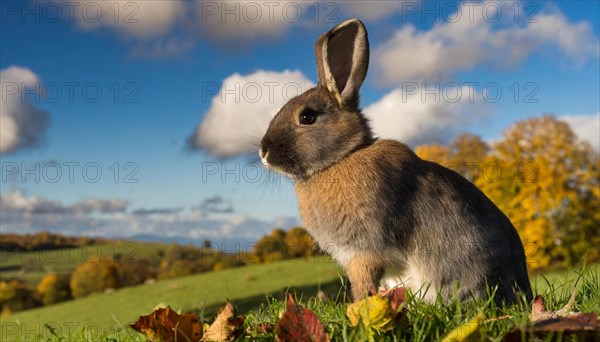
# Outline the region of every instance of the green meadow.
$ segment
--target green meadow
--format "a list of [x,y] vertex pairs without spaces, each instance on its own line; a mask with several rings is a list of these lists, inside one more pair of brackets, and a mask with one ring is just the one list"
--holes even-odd
[[[168,280],[118,290],[112,293],[93,294],[87,297],[14,314],[1,320],[1,341],[142,341],[146,338],[127,327],[141,315],[150,313],[158,304],[166,304],[181,312],[191,311],[197,313],[204,319],[211,319],[228,298],[235,304],[240,314],[246,315],[246,330],[251,331],[261,322],[276,323],[284,308],[284,299],[287,292],[293,293],[301,304],[313,310],[322,321],[333,340],[347,341],[360,340],[373,336],[359,329],[351,328],[345,315],[344,293],[342,289],[343,274],[331,259],[322,256],[309,259],[282,261],[268,264],[252,265]],[[485,302],[477,302],[464,305],[452,303],[429,305],[409,300],[407,307],[411,324],[409,328],[375,336],[375,340],[403,340],[420,341],[437,340],[481,311],[489,321],[482,328],[487,341],[499,340],[509,330],[526,324],[529,311],[527,307],[496,308]],[[556,310],[566,303],[576,283],[578,291],[575,310],[600,313],[600,265],[592,265],[580,270],[575,269],[535,275],[531,278],[535,293],[543,295],[549,310]],[[322,290],[328,299],[322,301],[316,294]],[[270,340],[274,338],[273,334],[255,338]],[[508,319],[493,320],[508,315]]]
[[268,264],[252,265],[168,280],[118,290],[112,293],[95,294],[82,298],[21,312],[1,319],[1,341],[34,341],[47,339],[55,335],[70,337],[86,330],[93,341],[120,331],[128,338],[138,334],[126,327],[141,315],[150,313],[154,307],[160,304],[167,304],[176,310],[201,312],[205,315],[214,315],[222,304],[229,298],[236,304],[242,313],[259,307],[268,297],[283,298],[287,291],[292,291],[310,296],[315,295],[322,287],[327,293],[338,286],[340,272],[335,263],[327,257],[320,256],[305,260],[291,260]]
[[7,279],[14,278],[18,278],[25,281],[29,284],[35,286],[47,273],[72,273],[79,264],[86,261],[95,260],[102,258],[114,259],[118,258],[127,259],[131,261],[142,260],[160,250],[165,250],[169,246],[165,244],[124,241],[115,241],[106,243],[96,244],[92,244],[80,247],[33,251],[12,251],[0,250],[0,267],[2,278]]

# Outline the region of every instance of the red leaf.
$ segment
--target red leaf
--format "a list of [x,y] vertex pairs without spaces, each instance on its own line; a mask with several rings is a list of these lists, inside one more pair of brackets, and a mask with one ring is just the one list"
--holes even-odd
[[291,294],[290,294],[286,304],[286,310],[278,323],[277,340],[280,341],[294,341],[301,342],[310,341],[329,342],[330,340],[328,335],[325,331],[323,324],[313,312],[295,303]]
[[390,302],[390,303],[392,310],[397,311],[401,304],[406,302],[405,289],[404,287],[396,287],[389,290],[382,294],[382,297],[387,298]]
[[544,301],[542,296],[541,295],[537,295],[534,300],[533,302],[531,315],[532,319],[530,320],[534,321],[536,320],[535,318],[539,317],[542,313],[546,311]]
[[274,328],[274,325],[268,322],[263,322],[258,325],[258,333],[261,334],[267,334],[273,332]]
[[150,341],[200,341],[202,334],[202,325],[196,315],[189,313],[182,315],[177,314],[170,307],[157,309],[150,314],[145,316],[141,316],[136,322],[130,325],[131,328],[141,333],[145,334]]

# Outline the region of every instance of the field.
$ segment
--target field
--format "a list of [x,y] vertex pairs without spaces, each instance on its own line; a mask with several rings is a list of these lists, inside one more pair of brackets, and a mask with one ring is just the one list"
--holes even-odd
[[128,323],[135,321],[140,315],[150,313],[155,306],[161,303],[169,304],[175,310],[186,310],[203,311],[207,314],[214,314],[228,298],[234,300],[241,312],[256,308],[269,294],[282,299],[286,291],[293,289],[308,296],[316,294],[320,287],[330,288],[339,282],[339,271],[334,263],[328,258],[322,256],[307,260],[294,260],[262,265],[253,265],[157,282],[153,284],[121,289],[111,294],[95,294],[84,298],[26,311],[1,319],[1,341],[28,341],[49,338],[53,335],[48,328],[44,328],[46,324],[52,327],[58,335],[69,337],[85,329],[94,340],[109,335],[124,327],[126,333],[122,336],[137,335],[134,331],[126,327]]
[[[251,331],[259,322],[276,322],[283,309],[285,293],[289,291],[295,294],[299,301],[313,310],[323,322],[334,340],[353,340],[366,338],[365,332],[349,328],[344,312],[343,293],[340,293],[340,271],[332,261],[324,256],[314,259],[285,261],[269,264],[247,266],[158,282],[154,284],[122,289],[113,293],[98,294],[76,300],[19,313],[1,320],[1,341],[75,340],[110,340],[115,341],[146,340],[126,326],[140,315],[149,313],[158,303],[168,304],[176,310],[197,312],[204,318],[211,318],[228,297],[235,303],[240,313],[247,315],[246,324]],[[514,307],[507,309],[497,309],[482,303],[474,303],[470,305],[426,305],[410,301],[407,304],[411,326],[403,331],[379,336],[375,339],[394,340],[398,338],[417,341],[438,340],[451,330],[479,312],[484,312],[487,319],[509,315],[510,318],[488,323],[483,328],[486,335],[499,337],[514,327],[523,325],[527,322],[528,308]],[[600,314],[600,266],[594,264],[582,273],[574,271],[565,271],[533,276],[532,281],[536,293],[543,294],[549,309],[557,309],[566,303],[577,278],[579,292],[575,309]],[[330,301],[317,300],[315,295],[320,289],[324,290]],[[272,334],[264,337],[268,340],[273,339]]]
[[55,272],[61,272],[72,273],[79,263],[90,260],[96,260],[99,258],[109,258],[113,259],[119,256],[132,261],[142,259],[151,254],[155,254],[159,250],[164,250],[169,246],[164,244],[125,241],[99,244],[94,244],[82,247],[24,252],[17,251],[13,252],[0,250],[0,270],[2,278],[8,279],[13,278],[18,278],[23,280],[32,285],[38,284],[42,277],[48,273]]

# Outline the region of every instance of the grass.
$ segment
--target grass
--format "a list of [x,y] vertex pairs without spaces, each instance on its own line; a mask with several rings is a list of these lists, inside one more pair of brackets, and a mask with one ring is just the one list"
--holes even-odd
[[127,241],[125,242],[118,242],[95,244],[79,247],[50,250],[15,252],[0,250],[0,271],[3,279],[18,278],[24,280],[30,285],[35,286],[47,274],[53,272],[60,273],[62,272],[69,273],[73,272],[78,264],[90,260],[95,260],[99,258],[109,258],[113,259],[119,256],[128,260],[140,260],[145,258],[150,255],[154,255],[160,250],[165,250],[170,246],[163,244]]
[[[484,313],[486,319],[480,328],[487,341],[500,341],[506,332],[516,327],[523,327],[528,321],[529,308],[524,305],[517,305],[507,308],[497,308],[490,302],[454,303],[427,305],[410,298],[406,304],[409,325],[399,327],[394,331],[381,334],[365,329],[351,328],[345,314],[345,292],[340,289],[339,269],[328,258],[317,260],[287,261],[264,265],[257,265],[159,282],[153,285],[147,285],[124,289],[111,294],[100,294],[73,301],[16,314],[0,321],[3,341],[47,340],[54,341],[145,341],[144,337],[132,331],[126,326],[140,315],[149,313],[155,305],[162,302],[169,305],[176,310],[195,311],[205,318],[212,316],[228,297],[237,305],[239,312],[246,315],[245,330],[255,331],[249,335],[252,340],[273,340],[274,334],[257,334],[257,323],[269,322],[276,324],[284,308],[284,294],[288,291],[294,293],[298,302],[314,311],[323,323],[333,341],[347,341],[364,340],[371,336],[374,340],[394,341],[398,340],[421,341],[439,340],[449,332],[480,312]],[[543,294],[548,310],[557,310],[566,303],[577,280],[578,288],[575,310],[600,314],[600,265],[594,265],[581,272],[574,270],[535,275],[531,279],[535,294]],[[322,288],[328,296],[328,300],[323,301],[314,294]]]
[[[245,311],[257,308],[268,294],[282,299],[287,290],[293,288],[300,293],[314,295],[320,287],[330,287],[337,283],[339,270],[334,262],[325,257],[317,257],[307,260],[294,260],[262,265],[253,265],[156,282],[151,285],[143,285],[122,289],[110,294],[96,294],[83,298],[18,313],[0,320],[0,341],[36,341],[53,338],[52,331],[68,340],[85,340],[83,332],[87,333],[93,342],[116,333],[127,341],[138,335],[126,326],[135,321],[140,315],[150,313],[155,306],[161,303],[169,304],[175,310],[192,310],[209,315],[216,313],[221,305],[230,297],[240,309]],[[45,328],[47,324],[51,329]]]
[[[318,315],[333,341],[364,341],[370,338],[376,341],[439,341],[453,329],[465,324],[469,319],[483,312],[485,319],[480,331],[487,341],[501,341],[506,333],[518,327],[525,327],[529,320],[530,307],[523,304],[505,308],[496,307],[493,302],[484,300],[468,303],[453,302],[444,304],[439,301],[434,305],[429,305],[410,297],[406,303],[408,326],[400,326],[392,332],[379,333],[371,329],[361,328],[351,328],[345,314],[346,306],[343,301],[325,302],[312,297],[300,298],[300,302]],[[539,274],[531,278],[535,294],[542,294],[546,304],[546,309],[556,311],[566,304],[576,284],[578,289],[574,310],[600,314],[600,265],[594,265],[583,270],[567,270],[546,275]],[[272,300],[267,304],[263,304],[260,309],[247,315],[246,324],[251,328],[261,322],[277,323],[279,315],[284,311],[285,302],[281,300]],[[273,335],[267,336],[255,334],[254,339],[273,340]]]

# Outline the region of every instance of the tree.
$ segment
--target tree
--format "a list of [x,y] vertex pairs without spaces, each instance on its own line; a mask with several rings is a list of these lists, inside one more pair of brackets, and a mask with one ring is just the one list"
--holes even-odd
[[198,263],[191,260],[183,259],[179,259],[168,263],[164,263],[161,267],[158,276],[159,279],[167,279],[181,277],[193,274],[202,272],[203,270],[199,267]]
[[563,266],[580,261],[586,253],[590,261],[598,260],[600,241],[598,230],[600,223],[600,177],[597,153],[589,145],[579,142],[568,124],[548,115],[518,122],[505,132],[502,140],[495,144],[486,162],[486,166],[493,165],[493,173],[484,174],[475,182],[503,211],[511,219],[525,244],[530,268],[537,269],[551,266]]
[[286,244],[287,250],[287,258],[298,258],[302,257],[306,258],[312,255],[313,247],[313,242],[310,236],[305,229],[299,227],[295,227],[290,230],[287,233],[284,240]]
[[133,286],[144,283],[147,279],[155,277],[146,260],[132,260],[130,261],[122,261],[117,263],[118,276],[119,282],[119,287],[124,287]]
[[421,145],[416,148],[415,152],[420,158],[438,163],[457,172],[470,181],[473,182],[480,177],[482,171],[483,165],[489,150],[489,146],[478,136],[470,133],[463,133],[454,138],[448,146],[444,146],[440,144]]
[[424,145],[418,146],[415,150],[415,152],[420,158],[437,163],[443,166],[448,166],[451,159],[450,149],[446,146],[441,145],[436,143],[437,144]]
[[482,171],[483,165],[490,148],[479,136],[468,133],[463,133],[453,139],[449,146],[450,152],[450,164],[455,167],[450,167],[458,172],[464,177],[470,181],[473,182],[480,177]]
[[219,253],[218,261],[215,262],[213,268],[214,271],[219,271],[228,268],[236,267],[244,265],[244,263],[242,260],[242,256],[243,255],[239,254]]
[[12,280],[10,281],[0,281],[0,307],[1,309],[0,316],[6,316],[18,311],[26,310],[41,305],[36,295],[35,291],[27,287],[25,283],[19,280]]
[[61,274],[51,273],[44,276],[38,285],[37,290],[40,295],[42,301],[44,305],[48,305],[60,302],[71,299],[70,278],[70,274]]
[[117,265],[112,259],[99,259],[97,260],[92,260],[79,264],[72,276],[70,282],[71,290],[73,297],[77,298],[85,296],[95,292],[101,292],[110,288],[117,288],[119,284],[118,270]]
[[254,249],[255,254],[259,260],[260,263],[264,263],[276,261],[285,259],[287,255],[287,246],[285,241],[286,233],[283,229],[275,229],[270,234],[263,237],[255,244]]

